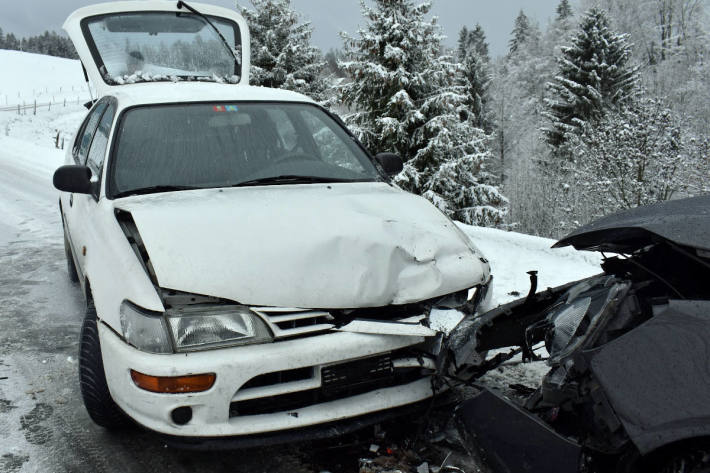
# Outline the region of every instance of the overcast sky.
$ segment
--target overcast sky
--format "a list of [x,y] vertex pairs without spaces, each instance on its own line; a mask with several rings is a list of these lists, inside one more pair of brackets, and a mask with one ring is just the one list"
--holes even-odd
[[[485,30],[493,56],[506,53],[514,18],[522,8],[528,16],[536,19],[543,28],[553,16],[558,0],[434,0],[433,14],[439,17],[444,32],[448,37],[446,45],[454,47],[458,33],[462,26],[474,26],[478,21]],[[60,31],[64,19],[75,9],[81,6],[100,2],[97,0],[0,0],[0,27],[5,32],[12,32],[19,36],[35,35],[47,30]],[[291,0],[293,8],[302,13],[314,25],[313,42],[325,51],[331,48],[342,47],[338,32],[343,30],[354,34],[362,22],[359,4],[359,0]],[[233,8],[235,4],[235,0],[201,0],[202,3],[211,3]],[[245,0],[240,0],[240,4],[251,5]],[[576,6],[580,0],[572,0],[572,4]]]

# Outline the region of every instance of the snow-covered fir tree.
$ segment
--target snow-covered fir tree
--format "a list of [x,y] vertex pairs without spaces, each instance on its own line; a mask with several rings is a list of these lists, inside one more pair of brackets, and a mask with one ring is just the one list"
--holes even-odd
[[574,21],[574,14],[569,0],[561,0],[556,9],[556,14],[551,24],[549,25],[546,36],[546,42],[550,45],[556,46],[553,51],[548,51],[548,55],[561,48],[557,46],[570,43],[571,35],[575,26]]
[[480,24],[476,24],[475,29],[470,30],[465,26],[463,26],[459,33],[458,46],[457,52],[459,60],[463,60],[471,51],[475,51],[479,57],[486,62],[490,62],[489,50],[489,46],[486,40],[485,32]]
[[513,36],[509,42],[509,55],[515,54],[518,50],[521,44],[525,43],[528,39],[530,32],[530,21],[525,12],[521,9],[514,23],[514,27],[511,34]]
[[471,224],[494,225],[502,223],[508,202],[490,182],[485,168],[489,155],[487,134],[475,126],[476,116],[468,105],[465,90],[462,84],[463,68],[449,57],[440,57],[442,35],[437,21],[425,19],[431,7],[430,3],[414,4],[413,0],[374,0],[371,6],[360,2],[367,23],[356,38],[344,34],[346,61],[340,64],[351,80],[341,88],[342,102],[355,111],[345,119],[368,148],[374,152],[397,152],[405,161],[405,170],[394,180],[401,188],[425,196],[451,217]]
[[470,39],[469,31],[468,27],[464,25],[459,32],[459,37],[457,43],[457,55],[459,59],[464,57],[467,53],[470,46],[470,42],[469,37]]
[[551,123],[542,130],[549,144],[556,149],[562,145],[570,133],[579,133],[587,121],[598,119],[602,116],[606,107],[622,104],[632,96],[637,83],[637,69],[630,64],[631,50],[626,35],[616,33],[610,30],[608,18],[603,10],[594,8],[586,12],[580,23],[578,31],[572,40],[571,46],[562,47],[562,55],[558,59],[558,74],[548,86],[550,96],[546,101],[547,108],[545,115]]
[[572,17],[573,11],[569,0],[561,0],[556,9],[556,20],[559,21],[568,19]]
[[491,113],[489,109],[489,88],[491,77],[489,66],[490,59],[488,53],[488,46],[485,33],[479,23],[471,30],[464,26],[460,32],[458,44],[458,60],[462,65],[461,84],[464,88],[468,106],[472,109],[475,116],[475,123],[477,127],[482,128],[487,132],[491,132],[493,127]]
[[461,63],[462,68],[460,80],[468,107],[472,110],[474,118],[474,123],[478,128],[482,128],[487,132],[491,132],[493,128],[493,121],[489,107],[489,86],[491,81],[488,63],[479,55],[477,51],[471,50],[463,59]]
[[327,66],[320,49],[310,44],[312,29],[309,22],[300,22],[299,14],[291,9],[290,0],[250,0],[253,10],[243,6],[237,6],[249,24],[251,39],[251,61],[250,82],[254,85],[277,88],[284,88],[305,94],[317,101],[322,101],[328,85],[321,73]]

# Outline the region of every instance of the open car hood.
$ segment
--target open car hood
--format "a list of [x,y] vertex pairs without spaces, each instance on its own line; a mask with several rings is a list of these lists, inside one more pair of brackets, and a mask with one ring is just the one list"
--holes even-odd
[[[111,89],[135,82],[194,79],[222,81],[219,66],[233,74],[226,82],[249,84],[250,48],[248,27],[244,18],[233,10],[216,6],[189,2],[190,6],[209,18],[221,31],[236,53],[236,60],[222,43],[214,29],[201,17],[192,13],[184,6],[178,9],[178,1],[152,0],[110,2],[87,6],[74,11],[67,19],[63,26],[73,43],[90,80],[100,96],[109,94]],[[140,60],[140,67],[132,68],[130,63],[136,58]],[[209,53],[218,54],[216,58],[209,58]]]
[[164,288],[224,298],[248,305],[333,309],[383,306],[416,302],[463,290],[487,282],[491,276],[488,264],[468,238],[449,220],[425,199],[394,189],[383,183],[338,184],[334,183],[250,187],[177,192],[130,197],[116,200],[115,207],[131,213],[151,261],[159,285]]
[[679,245],[710,252],[710,195],[691,198],[669,201],[628,210],[605,217],[579,228],[556,243],[554,247],[574,246],[577,250],[593,250],[625,253],[629,253],[664,239]]

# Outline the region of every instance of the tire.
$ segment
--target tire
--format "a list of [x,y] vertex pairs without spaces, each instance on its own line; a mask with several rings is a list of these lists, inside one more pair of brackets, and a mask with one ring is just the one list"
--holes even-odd
[[631,462],[631,468],[622,471],[637,473],[710,473],[710,438],[700,438],[688,440],[662,448],[655,452],[645,457],[641,458],[637,456],[636,460]]
[[710,473],[710,449],[706,448],[702,449],[688,449],[684,452],[678,454],[666,461],[657,473]]
[[97,316],[93,301],[89,300],[87,306],[86,315],[82,325],[79,356],[79,373],[81,393],[86,410],[93,421],[97,424],[111,430],[125,428],[131,424],[129,419],[113,400],[108,389],[102,358],[97,323]]
[[79,280],[78,273],[74,262],[72,252],[67,238],[65,233],[64,238],[64,245],[67,264],[67,268],[70,280],[76,284]]

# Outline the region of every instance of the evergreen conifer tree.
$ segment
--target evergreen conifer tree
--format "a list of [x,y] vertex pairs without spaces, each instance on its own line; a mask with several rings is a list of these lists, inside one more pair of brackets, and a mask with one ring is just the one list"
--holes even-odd
[[490,61],[489,51],[489,47],[487,42],[485,33],[481,25],[477,23],[474,29],[469,33],[470,41],[475,51],[478,53],[479,57],[488,62]]
[[463,26],[459,33],[458,46],[458,58],[462,60],[467,56],[470,51],[475,51],[481,59],[490,63],[489,48],[484,31],[480,24],[477,24],[473,30],[469,30],[466,26]]
[[466,103],[473,112],[475,117],[474,122],[477,127],[482,128],[487,132],[492,131],[492,120],[488,108],[490,79],[488,47],[484,31],[479,23],[470,31],[465,25],[460,32],[458,46],[458,59],[462,66],[460,81],[462,87],[467,98]]
[[489,109],[489,86],[491,81],[488,64],[474,49],[466,55],[461,64],[461,74],[460,81],[466,97],[466,103],[473,113],[473,121],[476,126],[483,129],[487,132],[492,131],[492,120]]
[[573,14],[572,8],[570,4],[569,0],[561,0],[556,9],[556,21],[562,21],[571,18]]
[[459,32],[459,38],[457,43],[458,47],[457,52],[458,58],[461,59],[465,57],[469,49],[470,44],[469,43],[469,31],[465,24]]
[[508,202],[490,182],[485,166],[490,156],[487,135],[475,125],[476,116],[468,105],[464,88],[461,84],[462,66],[439,54],[442,39],[439,24],[425,18],[430,9],[430,3],[415,5],[412,0],[374,0],[372,7],[360,2],[367,23],[356,39],[344,34],[347,60],[340,65],[352,80],[341,88],[341,98],[345,105],[356,111],[345,119],[372,152],[396,152],[406,161],[404,171],[394,180],[400,187],[426,197],[451,217],[473,224],[494,225],[502,222]]
[[290,6],[290,0],[251,0],[254,10],[243,7],[238,8],[249,24],[251,39],[251,67],[250,76],[252,85],[288,89],[305,94],[317,101],[323,101],[327,84],[320,72],[326,68],[326,63],[320,50],[310,44],[312,29],[309,22],[299,23],[300,17]]
[[513,55],[517,52],[521,45],[527,41],[529,37],[531,28],[530,21],[522,9],[520,11],[514,22],[514,27],[512,33],[512,37],[509,43],[509,55]]
[[558,60],[558,75],[548,85],[549,97],[545,100],[546,108],[544,115],[552,124],[542,130],[549,144],[557,149],[565,142],[567,133],[579,133],[586,121],[601,118],[606,107],[622,104],[633,95],[637,81],[637,69],[630,64],[631,50],[625,35],[616,34],[610,30],[608,20],[603,10],[593,8],[585,14],[573,39],[571,46],[562,48],[562,55]]

